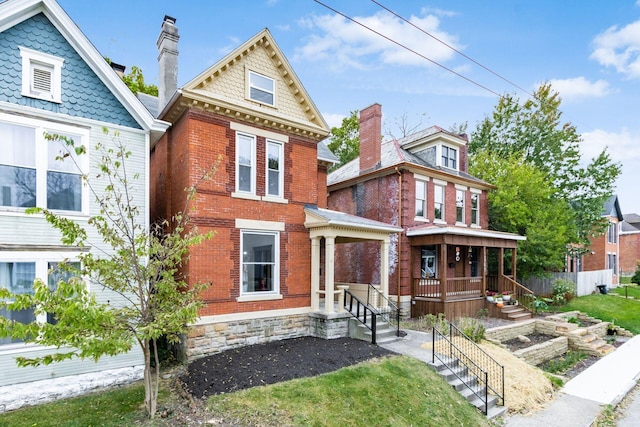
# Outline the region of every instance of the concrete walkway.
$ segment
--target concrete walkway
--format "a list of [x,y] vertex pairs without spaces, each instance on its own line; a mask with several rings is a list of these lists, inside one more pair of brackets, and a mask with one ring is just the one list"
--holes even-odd
[[[556,397],[547,407],[528,416],[520,415],[505,418],[505,425],[511,427],[583,427],[587,427],[591,425],[605,405],[616,405],[634,388],[640,378],[640,336],[636,336],[628,341],[613,352],[602,358],[571,380],[561,389]],[[635,400],[630,406],[630,410],[640,410],[640,396],[636,396]],[[625,425],[640,425],[639,418],[634,418],[633,423]],[[632,422],[628,412],[625,420]]]
[[[505,417],[505,425],[511,427],[589,427],[597,417],[605,405],[616,405],[633,389],[640,379],[640,335],[629,340],[613,352],[602,358],[567,383],[547,407],[528,416],[520,415]],[[431,353],[421,348],[421,344],[432,341],[432,334],[409,330],[406,337],[392,342],[381,343],[380,346],[389,350],[414,357],[425,362],[431,362]],[[619,427],[640,426],[640,393],[637,393],[633,401],[628,408],[625,418],[619,422]]]

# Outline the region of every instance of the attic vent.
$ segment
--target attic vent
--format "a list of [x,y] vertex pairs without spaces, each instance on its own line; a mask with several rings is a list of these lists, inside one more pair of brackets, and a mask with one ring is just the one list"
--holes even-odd
[[32,91],[38,92],[51,93],[52,89],[52,85],[53,67],[45,67],[38,65],[34,65],[33,70]]
[[61,72],[64,62],[63,58],[26,48],[19,47],[22,60],[22,95],[27,97],[40,99],[48,101],[61,103]]

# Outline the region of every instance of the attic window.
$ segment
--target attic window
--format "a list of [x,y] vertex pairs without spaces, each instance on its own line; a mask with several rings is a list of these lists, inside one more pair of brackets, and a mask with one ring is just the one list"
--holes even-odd
[[275,80],[266,76],[257,73],[252,71],[248,71],[248,98],[258,103],[271,106],[275,106]]
[[20,47],[20,52],[22,60],[22,95],[27,97],[41,99],[48,101],[59,103],[61,102],[61,70],[65,59],[22,47]]

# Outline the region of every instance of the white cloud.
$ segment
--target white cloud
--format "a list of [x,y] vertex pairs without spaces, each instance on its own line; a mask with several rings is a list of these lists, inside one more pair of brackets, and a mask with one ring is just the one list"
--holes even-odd
[[[349,20],[339,15],[315,15],[299,22],[300,25],[314,32],[296,52],[296,57],[301,60],[325,62],[326,66],[335,70],[347,68],[363,69],[378,63],[394,65],[431,66],[430,62]],[[355,20],[393,40],[437,62],[445,62],[453,57],[453,51],[405,22],[385,12],[380,12],[371,16],[354,17]],[[427,15],[420,17],[412,15],[409,19],[413,24],[459,50],[456,37],[439,29],[440,21],[435,15]]]
[[598,80],[594,82],[589,81],[584,77],[580,76],[580,77],[564,79],[554,79],[550,81],[552,88],[560,93],[563,101],[570,101],[578,98],[593,97],[601,97],[610,93],[609,83],[604,80]]
[[342,125],[342,121],[346,116],[340,114],[330,113],[324,113],[322,115],[329,126],[331,128],[335,127],[339,127]]
[[614,26],[599,34],[594,38],[593,43],[594,49],[590,58],[600,63],[601,65],[614,67],[618,72],[626,75],[632,78],[640,78],[640,21],[636,21],[623,27]]
[[622,162],[623,160],[627,162],[636,160],[640,160],[640,135],[636,134],[631,134],[627,129],[623,129],[618,133],[597,129],[593,131],[582,133],[583,141],[581,146],[581,150],[585,160],[589,160],[600,154],[605,146],[613,161]]

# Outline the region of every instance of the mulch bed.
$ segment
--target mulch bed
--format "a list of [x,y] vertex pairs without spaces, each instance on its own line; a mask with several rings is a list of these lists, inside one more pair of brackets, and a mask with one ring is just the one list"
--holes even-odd
[[360,340],[345,338],[328,340],[312,337],[302,337],[229,350],[199,359],[190,363],[185,374],[180,377],[185,388],[193,397],[200,398],[294,379],[313,376],[333,371],[374,358],[397,354],[390,351]]
[[545,342],[552,339],[557,337],[553,336],[544,334],[534,333],[535,334],[526,335],[527,338],[529,338],[530,342],[523,342],[516,338],[506,341],[501,344],[505,345],[512,352],[535,345],[541,343]]

